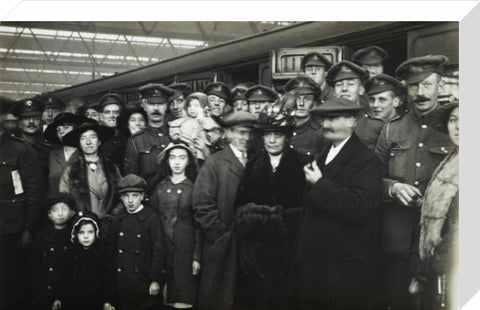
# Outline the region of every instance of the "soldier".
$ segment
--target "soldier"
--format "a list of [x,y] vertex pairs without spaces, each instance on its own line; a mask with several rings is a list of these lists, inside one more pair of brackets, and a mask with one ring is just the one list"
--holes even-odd
[[344,60],[333,65],[327,73],[327,81],[333,88],[335,97],[349,99],[365,110],[368,108],[368,99],[364,96],[365,92],[363,84],[368,77],[368,72],[350,61]]
[[[39,227],[42,211],[42,195],[46,190],[45,185],[46,183],[35,152],[30,144],[25,142],[19,138],[7,134],[4,129],[3,122],[6,116],[7,106],[2,102],[0,106],[0,227],[1,234],[0,239],[0,256],[2,279],[8,279],[8,283],[3,283],[1,294],[3,298],[0,305],[4,309],[18,309],[23,307],[28,299],[27,279],[29,278],[28,270],[29,262],[26,250],[30,247],[33,235]],[[41,112],[37,111],[38,119],[39,125]]]
[[42,114],[43,127],[43,131],[45,130],[48,125],[52,123],[57,115],[65,110],[66,106],[65,102],[59,98],[54,96],[48,96],[42,100],[44,103],[45,109]]
[[248,88],[245,94],[247,98],[249,105],[249,112],[253,114],[257,115],[264,109],[272,106],[278,98],[278,94],[270,88],[262,85],[255,85],[249,88]]
[[43,135],[41,117],[44,110],[44,106],[42,102],[37,99],[30,100],[24,100],[19,103],[17,103],[12,112],[20,121],[21,138],[30,144],[37,154],[42,171],[42,175],[46,178],[44,183],[48,185],[48,175],[49,169],[48,165],[49,159],[49,155],[52,149],[51,145],[46,142]]
[[320,86],[321,92],[320,98],[316,102],[316,108],[325,101],[334,97],[333,89],[327,84],[326,79],[326,72],[331,68],[332,64],[325,56],[320,53],[315,52],[311,52],[306,54],[303,58],[301,62],[301,69],[307,76],[311,78]]
[[206,86],[203,91],[207,96],[207,103],[209,107],[211,114],[219,117],[225,114],[229,111],[230,107],[226,105],[230,104],[231,93],[228,86],[224,83],[220,82],[214,82],[207,85]]
[[236,111],[243,111],[247,112],[249,111],[249,107],[248,103],[247,98],[245,95],[246,92],[249,87],[246,86],[242,84],[239,84],[235,86],[235,87],[231,89],[232,97],[232,102],[233,110]]
[[405,93],[405,88],[401,82],[388,75],[380,74],[369,79],[365,84],[366,91],[369,99],[369,109],[367,113],[362,113],[362,114],[357,122],[357,126],[355,132],[366,146],[374,151],[382,128],[385,122],[395,118],[398,115],[402,105],[401,99]]
[[385,270],[385,284],[388,306],[406,309],[414,309],[414,301],[409,292],[415,293],[418,286],[418,282],[409,266],[409,260],[413,255],[413,231],[419,224],[419,207],[417,202],[422,196],[434,170],[447,153],[451,143],[448,134],[437,131],[426,124],[424,117],[439,107],[438,98],[440,88],[442,84],[441,77],[448,58],[440,55],[430,55],[409,59],[402,63],[396,70],[397,75],[406,81],[408,90],[413,96],[413,108],[408,112],[386,123],[381,132],[375,151],[385,164],[385,170],[383,192],[384,201],[382,209],[383,213],[382,226],[382,249],[384,254]]
[[290,147],[300,153],[302,164],[309,162],[313,159],[314,154],[318,153],[323,147],[323,137],[320,129],[321,127],[319,123],[313,121],[310,113],[321,98],[321,93],[320,88],[313,80],[306,76],[299,76],[287,82],[285,88],[286,92],[291,93],[295,99],[295,104],[294,113],[295,125],[290,142]]
[[377,46],[368,46],[368,47],[360,49],[352,55],[352,61],[359,65],[369,73],[370,77],[373,77],[379,74],[383,73],[383,63],[389,56],[387,51]]
[[168,121],[170,121],[186,116],[185,108],[185,100],[193,91],[191,87],[188,83],[180,83],[176,84],[172,84],[167,86],[176,92],[168,99],[168,110],[169,112]]
[[148,84],[139,88],[140,95],[142,100],[142,106],[147,115],[148,121],[147,127],[143,130],[131,136],[127,143],[125,151],[124,174],[135,174],[144,178],[149,186],[153,186],[154,178],[158,169],[157,156],[167,146],[170,141],[168,134],[168,127],[165,121],[165,114],[167,110],[167,104],[168,98],[174,94],[173,90],[161,84]]

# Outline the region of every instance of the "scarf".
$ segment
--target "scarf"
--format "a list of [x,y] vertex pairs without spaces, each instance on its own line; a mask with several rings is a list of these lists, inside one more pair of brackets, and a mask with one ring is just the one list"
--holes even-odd
[[431,257],[436,246],[440,244],[442,240],[441,234],[449,208],[454,198],[458,192],[458,179],[459,173],[458,152],[458,148],[446,157],[439,165],[434,172],[425,192],[421,209],[421,214],[420,225],[421,227],[419,249],[421,260],[426,260]]

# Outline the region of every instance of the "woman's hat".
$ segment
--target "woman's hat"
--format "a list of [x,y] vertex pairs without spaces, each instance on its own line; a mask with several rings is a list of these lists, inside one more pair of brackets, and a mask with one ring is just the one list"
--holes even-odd
[[118,129],[129,136],[130,134],[129,130],[128,129],[128,125],[129,119],[132,114],[138,113],[142,115],[144,118],[146,124],[148,121],[147,115],[144,109],[140,107],[126,109],[118,116],[117,121],[117,125]]
[[459,102],[450,103],[446,104],[427,114],[425,118],[426,123],[436,130],[442,132],[448,133],[448,129],[447,126],[450,114],[451,114],[452,110],[459,106]]
[[258,117],[258,121],[255,125],[255,129],[262,132],[282,132],[287,133],[292,132],[295,127],[295,122],[294,118],[289,111],[284,110],[276,111],[272,108],[268,108],[261,111]]
[[96,238],[98,239],[100,234],[99,220],[98,216],[94,213],[89,211],[79,211],[74,217],[72,221],[73,224],[71,232],[71,239],[70,239],[72,243],[75,243],[76,238],[75,237],[76,234],[80,228],[79,224],[83,221],[89,222],[90,223],[94,226]]
[[187,97],[185,102],[186,102],[185,106],[187,106],[191,100],[196,99],[198,100],[202,108],[206,108],[205,107],[207,104],[207,95],[201,92],[194,92],[190,94]]
[[97,134],[99,139],[102,143],[112,138],[115,133],[113,129],[99,124],[98,122],[92,119],[88,119],[88,120],[84,122],[79,125],[72,131],[65,135],[62,140],[65,145],[79,148],[79,140],[81,135],[85,132],[89,130],[94,130]]
[[64,112],[59,114],[55,117],[53,122],[49,125],[47,127],[44,133],[44,137],[49,143],[54,144],[62,144],[62,141],[58,138],[57,131],[56,132],[58,126],[69,124],[75,127],[84,122],[89,120],[88,118],[71,113],[67,112]]
[[182,141],[176,141],[178,142],[173,142],[169,143],[165,149],[158,155],[157,156],[157,162],[158,164],[162,163],[165,158],[166,154],[171,150],[175,148],[180,148],[184,149],[190,154],[192,158],[195,158],[194,152],[193,151],[189,146],[184,143],[180,142]]

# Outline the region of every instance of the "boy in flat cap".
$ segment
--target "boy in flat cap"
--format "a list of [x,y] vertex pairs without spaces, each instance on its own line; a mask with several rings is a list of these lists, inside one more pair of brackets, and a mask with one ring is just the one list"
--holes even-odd
[[161,84],[148,84],[139,88],[143,108],[147,114],[148,122],[147,127],[143,130],[131,136],[127,143],[125,151],[124,174],[135,174],[144,178],[149,186],[155,181],[153,179],[158,169],[158,165],[156,159],[157,155],[167,146],[170,141],[168,128],[168,124],[165,121],[165,116],[167,109],[168,98],[174,94],[174,90]]
[[327,71],[331,68],[332,64],[323,54],[315,52],[311,52],[306,54],[302,59],[301,64],[301,68],[305,75],[311,78],[319,85],[321,90],[320,97],[316,103],[316,107],[322,103],[326,100],[334,97],[333,90],[326,82],[326,75]]
[[146,180],[134,174],[128,174],[118,182],[118,192],[124,208],[120,210],[116,216],[112,235],[115,236],[115,265],[117,285],[117,293],[119,309],[152,309],[161,305],[161,285],[164,281],[164,271],[167,253],[165,235],[163,230],[162,223],[153,208],[142,204],[147,186]]
[[377,46],[372,45],[358,50],[352,56],[352,61],[359,65],[369,73],[370,77],[373,77],[379,74],[383,73],[383,63],[389,56],[388,52],[382,48]]
[[296,264],[298,281],[296,285],[297,291],[297,305],[303,309],[372,309],[371,301],[374,272],[376,265],[375,253],[378,246],[378,233],[376,228],[379,222],[379,204],[381,197],[382,167],[379,159],[360,140],[354,132],[357,115],[361,109],[356,103],[344,98],[335,98],[327,101],[311,113],[317,114],[322,120],[322,129],[325,139],[328,143],[321,153],[316,156],[314,161],[303,167],[307,183],[304,199],[304,215],[299,234],[298,260]]
[[245,95],[249,104],[249,112],[253,114],[257,115],[266,108],[271,107],[278,98],[278,94],[270,88],[262,85],[255,85],[246,90]]
[[434,170],[449,151],[451,144],[448,134],[434,130],[425,122],[425,118],[439,107],[438,96],[442,81],[443,68],[448,58],[441,55],[430,55],[409,59],[401,64],[395,73],[407,83],[407,89],[412,101],[412,108],[406,113],[392,120],[383,127],[375,151],[387,168],[384,175],[383,192],[384,201],[382,206],[383,220],[381,233],[385,266],[385,287],[388,306],[409,309],[414,309],[414,297],[408,292],[418,293],[418,282],[413,275],[415,271],[410,269],[409,259],[412,255],[412,233],[419,224],[419,208],[415,207],[422,196]]
[[232,309],[234,300],[237,266],[236,240],[233,227],[234,217],[234,203],[239,183],[247,161],[247,150],[249,145],[252,128],[256,122],[257,117],[249,112],[237,111],[226,116],[223,121],[230,144],[222,150],[215,153],[208,157],[200,170],[194,186],[193,195],[193,202],[194,216],[203,233],[204,241],[201,261],[203,262],[200,278],[198,309]]
[[205,86],[203,91],[207,96],[207,104],[209,107],[211,114],[219,117],[223,115],[231,109],[230,105],[229,107],[231,94],[229,87],[225,83],[219,82],[214,82]]
[[368,77],[368,72],[359,66],[347,60],[343,60],[333,65],[327,73],[327,83],[333,87],[335,97],[348,99],[352,101],[363,109],[368,108],[368,101],[364,94],[365,94],[364,83]]

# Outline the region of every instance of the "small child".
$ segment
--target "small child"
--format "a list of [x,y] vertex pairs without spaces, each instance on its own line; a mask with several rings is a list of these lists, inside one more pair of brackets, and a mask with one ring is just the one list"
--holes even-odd
[[42,230],[38,234],[33,245],[32,252],[32,281],[34,289],[35,309],[61,309],[64,298],[64,278],[68,257],[71,253],[71,245],[69,241],[70,233],[68,224],[74,213],[71,207],[73,203],[70,196],[66,194],[59,193],[51,195],[47,198],[48,216],[51,222]]
[[145,179],[133,174],[129,174],[121,179],[118,184],[120,197],[124,207],[115,217],[113,234],[116,240],[115,245],[115,254],[118,306],[119,310],[144,309],[152,309],[161,305],[161,285],[164,281],[164,269],[167,251],[165,237],[163,230],[162,223],[154,210],[142,204],[147,185]]
[[73,251],[68,263],[66,288],[67,288],[66,296],[65,300],[67,305],[64,309],[73,310],[97,309],[110,310],[115,310],[111,303],[114,298],[114,277],[111,251],[104,240],[100,238],[100,232],[99,219],[96,214],[88,211],[81,211],[73,218],[73,225],[70,238],[73,245]]

